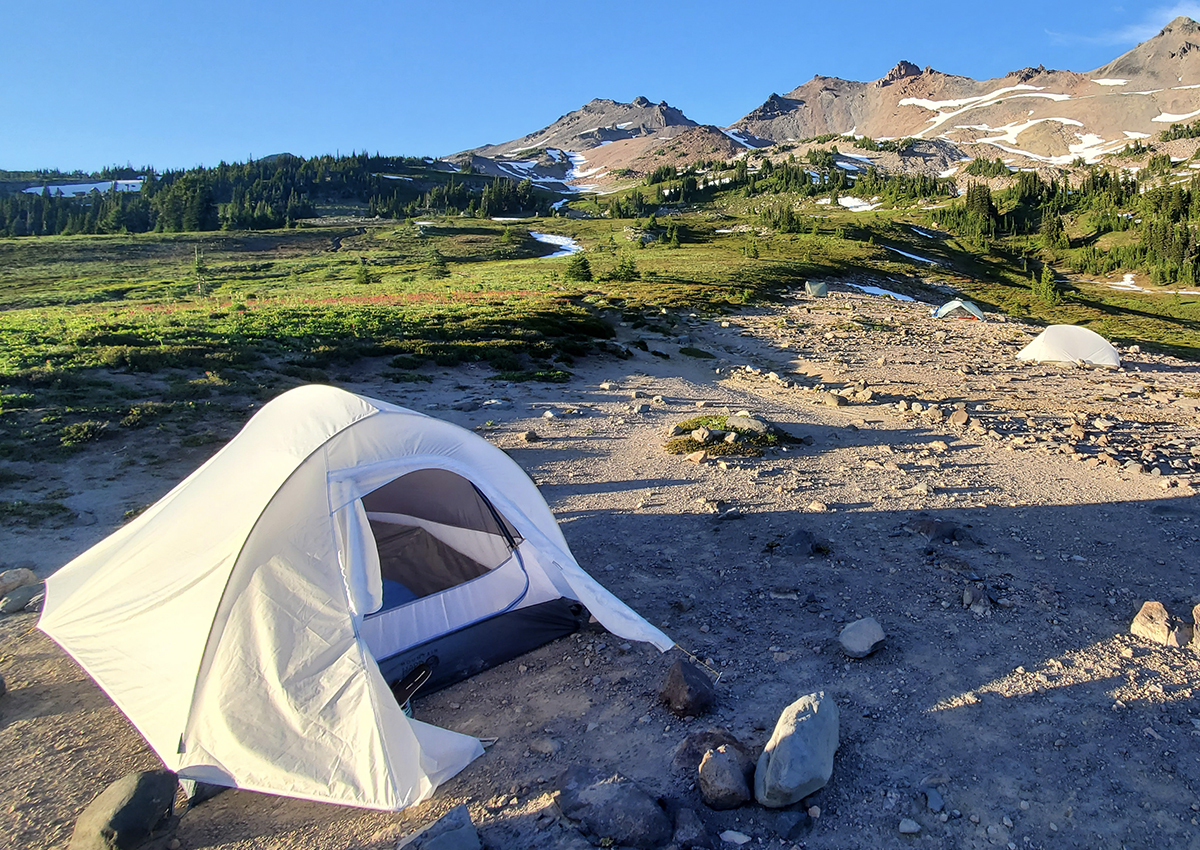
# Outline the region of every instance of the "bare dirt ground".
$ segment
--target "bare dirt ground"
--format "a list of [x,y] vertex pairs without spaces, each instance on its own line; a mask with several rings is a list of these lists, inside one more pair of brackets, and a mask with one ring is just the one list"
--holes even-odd
[[[654,794],[700,810],[716,847],[727,828],[753,836],[755,847],[973,847],[1200,848],[1200,652],[1150,644],[1127,633],[1141,600],[1156,599],[1189,621],[1200,590],[1198,365],[1130,351],[1120,372],[1019,364],[1013,356],[1035,330],[1013,322],[933,321],[924,305],[837,291],[727,318],[649,317],[676,325],[665,335],[622,326],[621,341],[643,340],[651,351],[580,361],[567,385],[496,384],[487,369],[429,370],[433,384],[382,383],[375,364],[363,364],[343,386],[471,426],[511,453],[540,485],[582,566],[720,674],[716,711],[687,723],[658,704],[658,690],[679,649],[663,656],[599,631],[579,633],[413,704],[419,719],[499,741],[425,804],[403,813],[377,813],[230,790],[181,816],[149,846],[159,848],[382,848],[465,801],[488,848],[588,846],[555,812],[550,796],[557,774],[579,762],[622,772]],[[9,686],[0,706],[0,847],[66,847],[76,816],[107,783],[158,761],[113,704],[36,626],[35,614],[0,620],[0,671]],[[718,725],[760,748],[785,705],[818,688],[835,697],[841,710],[841,740],[830,784],[808,801],[821,812],[802,842],[782,841],[773,829],[779,813],[753,805],[722,813],[704,808],[691,777],[671,768],[673,748],[688,734]],[[4,566],[30,565],[45,575],[113,530],[127,504],[151,502],[197,465],[211,448],[159,463],[129,463],[124,449],[108,441],[68,468],[21,469],[64,491],[79,520],[61,529],[0,528]],[[796,436],[812,438],[753,457],[693,464],[662,451],[667,427],[701,413],[745,410],[761,413]],[[888,633],[885,648],[864,660],[845,659],[836,642],[843,623],[873,615]],[[777,544],[798,528],[829,541],[828,555],[796,556]],[[946,798],[944,813],[929,812],[919,787],[935,784]],[[870,390],[835,408],[823,390],[854,391]],[[943,418],[897,408],[901,400],[935,406]],[[449,408],[468,399],[502,401],[471,412]],[[681,343],[713,352],[713,361],[680,355]],[[946,419],[960,402],[972,421],[957,427]],[[917,820],[920,834],[899,835],[900,818]]]

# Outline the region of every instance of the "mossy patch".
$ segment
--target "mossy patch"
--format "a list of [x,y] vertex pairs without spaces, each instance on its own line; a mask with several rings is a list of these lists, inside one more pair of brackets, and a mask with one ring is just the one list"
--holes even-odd
[[696,451],[704,450],[711,456],[731,456],[758,457],[762,455],[764,449],[778,445],[778,438],[774,435],[762,435],[728,427],[726,415],[705,415],[696,417],[677,423],[677,427],[688,433],[702,427],[712,430],[734,431],[739,434],[739,440],[734,443],[721,442],[702,444],[687,435],[673,438],[666,443],[665,448],[668,454],[689,454]]

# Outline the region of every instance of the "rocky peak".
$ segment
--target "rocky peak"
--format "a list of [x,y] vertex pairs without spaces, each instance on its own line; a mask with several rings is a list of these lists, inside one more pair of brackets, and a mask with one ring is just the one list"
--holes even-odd
[[919,76],[922,72],[918,66],[906,60],[900,60],[888,73],[881,81],[883,85],[908,77]]
[[648,107],[652,105],[651,101],[643,96],[638,96],[631,101],[631,105],[637,107]]

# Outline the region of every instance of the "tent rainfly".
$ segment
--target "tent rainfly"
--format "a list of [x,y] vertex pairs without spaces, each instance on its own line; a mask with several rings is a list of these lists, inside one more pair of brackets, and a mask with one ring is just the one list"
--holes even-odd
[[536,486],[507,454],[465,429],[403,408],[326,386],[306,386],[287,392],[264,406],[229,444],[144,513],[50,577],[40,627],[78,661],[132,721],[168,768],[185,779],[300,798],[394,811],[419,803],[483,752],[479,739],[408,718],[388,687],[425,661],[446,684],[575,629],[589,613],[616,635],[667,650],[673,642],[582,571]]
[[1120,366],[1120,357],[1115,348],[1100,335],[1086,328],[1068,325],[1053,325],[1048,327],[1017,354],[1017,359],[1025,361],[1073,363],[1115,368]]
[[935,318],[956,318],[980,320],[986,320],[983,312],[971,302],[955,299],[931,311],[931,315]]
[[807,281],[805,285],[806,294],[811,297],[827,297],[828,291],[826,283],[822,281]]

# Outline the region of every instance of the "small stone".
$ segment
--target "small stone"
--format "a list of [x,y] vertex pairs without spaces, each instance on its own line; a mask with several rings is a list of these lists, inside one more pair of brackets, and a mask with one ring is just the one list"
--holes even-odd
[[716,693],[708,676],[695,665],[678,658],[669,671],[660,695],[661,699],[673,713],[680,717],[688,716],[697,717],[712,707],[716,699]]
[[543,412],[541,419],[542,418],[546,420],[551,420],[557,417],[553,410],[547,410]]
[[479,401],[472,399],[463,399],[451,404],[451,409],[456,411],[467,412],[478,410],[481,406]]
[[642,402],[631,405],[631,412],[635,414],[642,414],[648,412],[650,409],[650,405],[646,403]]
[[729,843],[738,846],[744,845],[752,840],[750,836],[734,830],[726,830],[719,835],[723,842]]
[[752,796],[739,755],[734,749],[725,744],[704,754],[698,769],[698,784],[704,804],[715,810],[726,810],[736,808],[750,801]]
[[710,841],[706,826],[700,816],[693,809],[684,807],[675,814],[675,826],[672,843],[685,850],[699,850],[712,847]]
[[965,427],[968,423],[970,419],[969,414],[963,409],[953,411],[949,418],[949,422],[952,426],[959,427]]
[[783,811],[777,816],[774,826],[777,835],[786,841],[796,841],[812,830],[813,820],[805,811]]
[[836,407],[846,406],[849,402],[845,397],[829,391],[825,391],[818,396],[818,400],[823,404],[827,406]]
[[807,509],[812,512],[824,512],[828,511],[828,506],[824,503],[818,500],[813,500],[808,504]]
[[404,839],[397,846],[397,850],[480,850],[482,845],[466,804],[457,806],[432,824]]
[[1142,606],[1130,626],[1130,633],[1155,643],[1166,644],[1171,636],[1172,630],[1168,613],[1163,605],[1156,601],[1147,601]]
[[618,385],[615,383],[610,381],[606,381],[599,384],[599,389],[603,391],[611,391],[618,388]]
[[167,850],[180,850],[182,844],[178,838],[172,838],[167,845]]
[[692,431],[690,435],[693,440],[702,445],[714,442],[712,430],[703,426]]
[[927,808],[934,813],[940,813],[944,807],[944,801],[939,791],[935,788],[924,788],[924,792],[926,799]]
[[865,658],[879,648],[885,640],[885,635],[879,623],[872,616],[848,624],[839,635],[839,641],[843,651],[849,658]]
[[920,825],[915,821],[908,818],[900,820],[898,829],[901,834],[912,835],[919,833],[921,829]]
[[703,450],[698,450],[700,451],[692,452],[684,457],[685,461],[697,464],[702,464],[708,457],[707,451]]
[[528,443],[539,442],[541,439],[535,430],[528,430],[522,433],[522,439]]
[[808,808],[806,812],[809,816],[811,818],[815,820],[821,816],[821,810],[819,806],[814,805]]

